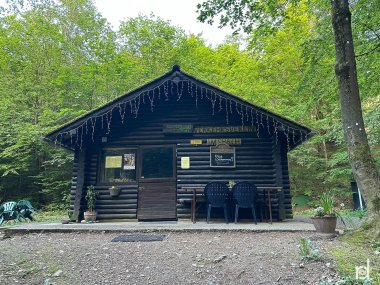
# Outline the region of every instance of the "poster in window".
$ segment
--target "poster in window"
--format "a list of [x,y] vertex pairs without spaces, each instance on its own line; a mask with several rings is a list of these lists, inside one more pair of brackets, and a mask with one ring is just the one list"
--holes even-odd
[[122,166],[122,156],[106,156],[105,161],[105,168],[121,168]]
[[126,153],[128,154],[124,154],[124,165],[123,169],[126,170],[136,169],[135,168],[135,153]]

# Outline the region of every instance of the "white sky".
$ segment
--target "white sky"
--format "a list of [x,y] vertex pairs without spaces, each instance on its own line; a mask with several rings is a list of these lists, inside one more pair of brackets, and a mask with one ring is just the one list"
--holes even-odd
[[[217,28],[217,23],[212,26],[198,22],[197,19],[196,7],[197,3],[203,2],[203,0],[94,0],[96,6],[98,10],[111,24],[115,30],[118,28],[120,21],[125,20],[130,17],[136,17],[140,14],[149,15],[152,13],[166,20],[170,20],[172,25],[182,27],[187,33],[191,33],[197,35],[202,33],[202,38],[206,40],[206,42],[215,46],[218,44],[222,43],[226,36],[232,33],[231,29],[226,27],[222,29]],[[6,0],[0,0],[0,5],[3,6]]]
[[203,0],[95,0],[95,4],[100,13],[111,23],[115,30],[117,29],[121,20],[125,20],[130,17],[136,17],[140,13],[146,15],[150,15],[152,12],[155,16],[159,16],[165,20],[170,20],[173,25],[182,27],[187,33],[199,34],[202,33],[202,37],[210,44],[214,46],[223,42],[225,36],[232,33],[229,28],[218,29],[216,24],[213,26],[197,22],[197,18],[196,7],[197,3],[203,2]]

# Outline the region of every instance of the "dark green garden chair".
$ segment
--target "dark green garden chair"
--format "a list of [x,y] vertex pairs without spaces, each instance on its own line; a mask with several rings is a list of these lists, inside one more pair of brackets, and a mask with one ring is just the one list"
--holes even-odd
[[17,210],[17,203],[13,201],[9,201],[11,202],[6,202],[1,205],[0,208],[0,225],[4,222],[2,221],[14,220],[19,221],[19,218]]
[[33,221],[35,220],[32,216],[33,213],[36,213],[40,211],[36,209],[32,206],[32,204],[27,200],[20,200],[17,204],[16,209],[17,207],[18,215],[18,220],[21,218],[26,219],[30,219],[28,220]]

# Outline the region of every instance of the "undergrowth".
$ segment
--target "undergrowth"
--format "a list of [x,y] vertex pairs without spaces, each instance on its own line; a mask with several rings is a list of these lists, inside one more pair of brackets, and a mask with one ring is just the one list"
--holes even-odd
[[13,220],[8,221],[4,221],[2,225],[1,226],[3,227],[17,225],[25,223],[47,222],[59,222],[63,219],[67,219],[67,211],[63,210],[56,210],[52,211],[43,211],[33,214],[32,215],[35,220],[35,221],[24,220],[20,220],[20,222],[17,222]]
[[305,238],[301,238],[300,240],[299,249],[299,253],[303,259],[316,261],[321,260],[321,256],[322,258],[320,251],[312,246],[311,243],[310,239]]
[[[319,283],[324,285],[337,284],[351,284],[349,285],[363,284],[380,285],[380,241],[375,239],[367,233],[368,231],[362,229],[351,232],[349,232],[340,237],[341,244],[329,249],[329,255],[336,261],[335,268],[342,276],[344,276],[341,283]],[[370,265],[369,267],[370,271],[369,273],[370,279],[366,280],[361,280],[355,279],[356,275],[356,267],[363,266],[363,268],[367,266],[367,260],[369,260]]]

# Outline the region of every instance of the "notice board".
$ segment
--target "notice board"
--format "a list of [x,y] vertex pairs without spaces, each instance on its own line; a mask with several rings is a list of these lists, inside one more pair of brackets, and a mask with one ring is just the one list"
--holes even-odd
[[236,166],[236,162],[235,147],[230,147],[229,145],[225,144],[218,144],[220,145],[210,147],[210,167],[217,168],[235,168]]

